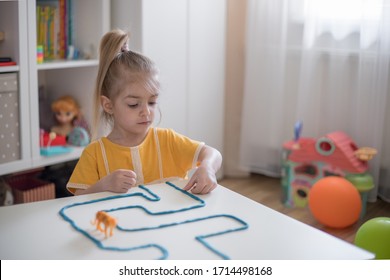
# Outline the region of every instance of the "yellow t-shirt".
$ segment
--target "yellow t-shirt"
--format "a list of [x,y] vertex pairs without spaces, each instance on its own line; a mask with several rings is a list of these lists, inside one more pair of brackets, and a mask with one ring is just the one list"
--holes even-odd
[[137,175],[137,184],[145,184],[163,182],[176,177],[185,178],[189,170],[196,167],[199,153],[204,144],[177,133],[171,129],[155,128],[151,128],[148,133],[145,139],[139,146],[133,147],[129,147],[118,145],[103,137],[89,144],[84,150],[67,184],[67,188],[70,192],[74,193],[76,189],[86,189],[107,175],[118,169],[132,169]]

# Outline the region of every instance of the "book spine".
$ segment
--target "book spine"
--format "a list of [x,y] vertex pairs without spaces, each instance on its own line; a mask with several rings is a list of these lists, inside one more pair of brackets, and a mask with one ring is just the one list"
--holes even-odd
[[59,18],[59,10],[58,5],[55,9],[54,14],[54,55],[55,59],[59,59],[60,58],[59,53],[59,47],[60,45],[59,40],[60,36],[59,31],[60,27],[58,26],[60,25]]
[[74,45],[73,30],[73,5],[72,0],[68,0],[68,14],[67,12],[68,18],[68,46],[72,46]]
[[66,40],[66,28],[65,24],[66,12],[66,0],[59,0],[59,23],[60,21],[59,28],[59,57],[63,59],[65,56],[66,46],[65,48]]
[[48,59],[49,57],[49,30],[48,26],[49,22],[49,7],[44,5],[43,10],[44,8],[44,12],[43,37],[44,55],[44,59]]
[[54,18],[54,11],[53,7],[49,6],[48,9],[49,14],[48,21],[48,59],[54,59]]

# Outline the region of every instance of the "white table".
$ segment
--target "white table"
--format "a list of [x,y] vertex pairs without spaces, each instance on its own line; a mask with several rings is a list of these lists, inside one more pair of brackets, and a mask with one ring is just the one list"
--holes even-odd
[[[321,231],[311,227],[220,186],[210,194],[192,197],[168,185],[149,185],[149,192],[139,188],[132,189],[126,197],[116,198],[118,194],[108,193],[100,193],[4,207],[0,207],[0,259],[56,259],[60,260],[77,259],[181,259],[187,260],[204,259],[217,259],[288,260],[292,259],[307,260],[370,259],[375,258],[373,254]],[[147,228],[165,225],[163,228],[125,232],[115,229],[113,237],[107,238],[91,224],[97,211],[130,206],[130,208],[109,213],[117,219],[119,225],[126,229]],[[87,236],[77,230],[58,213],[62,208],[65,216],[71,219]],[[93,240],[107,247],[131,249],[127,251],[101,249]],[[144,196],[155,199],[152,195],[159,196],[159,201],[148,201]],[[185,181],[178,181],[174,184],[179,188],[184,187]],[[173,213],[154,215],[146,213],[144,209],[154,214],[166,211]],[[89,202],[100,199],[109,199],[104,201]],[[214,233],[220,233],[212,237],[206,237]],[[182,210],[189,207],[194,209]]]

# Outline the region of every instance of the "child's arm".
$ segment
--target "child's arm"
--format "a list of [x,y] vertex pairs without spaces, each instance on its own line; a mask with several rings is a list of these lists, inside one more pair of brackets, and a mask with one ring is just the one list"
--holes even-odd
[[119,169],[101,179],[96,183],[88,188],[84,190],[79,189],[75,191],[75,195],[87,194],[105,191],[110,191],[118,193],[125,193],[132,187],[136,187],[136,174],[134,171],[126,169]]
[[190,190],[194,193],[199,194],[206,194],[210,192],[215,189],[217,185],[216,172],[220,169],[222,162],[222,156],[218,150],[209,146],[205,145],[201,150],[198,159],[199,165],[198,167],[187,184],[183,189],[186,190]]

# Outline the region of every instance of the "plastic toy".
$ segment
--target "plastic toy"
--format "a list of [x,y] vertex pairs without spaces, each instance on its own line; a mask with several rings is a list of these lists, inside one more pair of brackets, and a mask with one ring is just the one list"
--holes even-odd
[[76,101],[70,96],[63,96],[53,102],[51,106],[53,112],[54,112],[56,120],[58,124],[51,128],[51,132],[54,132],[59,135],[67,136],[72,130],[74,126],[74,122],[78,117],[80,113],[80,108]]
[[68,143],[69,143],[75,146],[85,146],[89,143],[90,139],[88,132],[83,128],[81,127],[74,127],[72,131],[68,134]]
[[41,129],[40,132],[40,154],[44,156],[52,156],[72,152],[73,148],[67,146],[66,138],[65,136],[57,135],[56,133],[52,132],[48,133]]
[[[104,232],[107,239],[108,235],[108,230],[110,238],[113,234],[113,230],[116,226],[117,224],[117,220],[106,213],[107,212],[102,211],[98,211],[96,214],[96,217],[94,222],[93,223],[99,231]],[[104,226],[104,230],[101,226],[102,223]]]
[[358,230],[355,237],[354,241],[355,245],[372,252],[376,254],[376,259],[390,259],[390,217],[378,217],[369,220],[364,223]]
[[57,135],[56,133],[52,132],[47,132],[42,129],[40,131],[40,147],[62,146],[66,145],[66,138],[65,136]]
[[52,111],[54,112],[57,125],[52,127],[50,133],[43,130],[41,130],[40,141],[40,154],[46,156],[52,156],[71,152],[74,149],[67,144],[75,146],[85,146],[90,142],[90,137],[87,129],[88,127],[81,115],[80,107],[72,96],[63,96],[53,102],[51,106]]
[[[345,133],[341,131],[335,131],[317,139],[315,138],[301,137],[302,126],[302,122],[296,122],[294,129],[294,139],[288,141],[283,144],[282,166],[282,173],[283,203],[289,207],[306,207],[308,202],[308,195],[311,188],[318,180],[327,176],[339,176],[347,179],[357,187],[361,196],[362,203],[366,203],[367,192],[371,190],[374,186],[372,176],[367,173],[368,167],[368,160],[372,159],[377,152],[375,149],[367,147],[358,148],[355,142]],[[363,176],[366,183],[355,185]],[[363,205],[361,216],[365,214],[365,205]]]
[[344,177],[353,184],[359,192],[361,197],[362,203],[362,209],[360,217],[362,218],[365,214],[366,212],[366,208],[368,197],[368,192],[372,189],[374,185],[374,181],[372,176],[370,174],[366,173],[361,173],[363,174],[349,174]]
[[344,178],[335,176],[328,176],[317,181],[312,187],[309,193],[308,200],[309,207],[314,217],[323,225],[334,228],[342,228],[347,227],[355,223],[359,218],[361,212],[362,204],[359,192],[353,184]]
[[78,104],[74,98],[70,96],[63,96],[53,102],[51,106],[52,110],[54,113],[57,124],[51,128],[51,132],[53,132],[58,135],[67,137],[67,143],[72,145],[79,146],[85,146],[89,143],[90,139],[88,126],[83,117],[82,116],[80,108]]
[[40,148],[40,154],[43,156],[52,156],[64,154],[69,153],[73,151],[73,148],[66,146],[54,146],[50,147]]
[[38,45],[37,48],[37,62],[38,64],[42,64],[44,61],[44,52],[43,54],[44,49],[43,45]]
[[9,185],[4,178],[0,177],[0,206],[8,206],[13,204],[14,203],[14,199],[11,187]]

